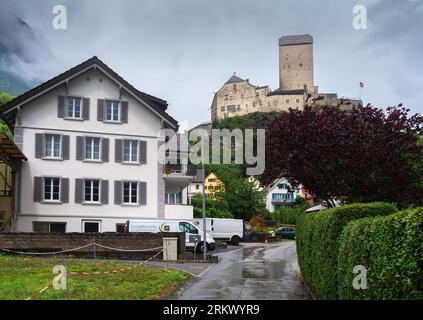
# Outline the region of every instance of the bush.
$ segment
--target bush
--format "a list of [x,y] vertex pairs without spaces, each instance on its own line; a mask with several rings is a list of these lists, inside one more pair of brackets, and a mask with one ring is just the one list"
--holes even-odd
[[279,224],[285,224],[296,225],[298,217],[301,215],[305,215],[304,211],[307,210],[308,206],[306,205],[295,205],[292,207],[283,207],[279,209],[272,214],[273,220],[274,220]]
[[[423,299],[423,208],[402,211],[385,217],[367,218],[351,222],[345,227],[340,239],[340,244],[338,260],[338,296],[342,299]],[[355,290],[352,286],[352,282],[355,275],[352,271],[355,265],[363,265],[367,270],[367,290]]]
[[392,204],[376,202],[368,204],[353,204],[325,210],[320,213],[300,215],[297,221],[297,243],[298,259],[304,279],[315,296],[320,299],[337,299],[337,266],[339,247],[339,239],[342,233],[344,227],[348,222],[361,218],[388,215],[396,211],[396,207]]
[[[206,197],[206,216],[210,218],[233,218],[233,216],[230,212],[226,203],[222,201],[219,201],[209,197]],[[199,218],[203,216],[202,209],[202,199],[201,195],[194,195],[191,199],[191,204],[193,205],[194,217]]]

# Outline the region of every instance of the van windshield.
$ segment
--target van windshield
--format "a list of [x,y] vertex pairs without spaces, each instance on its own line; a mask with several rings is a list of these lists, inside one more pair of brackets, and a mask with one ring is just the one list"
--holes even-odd
[[179,228],[180,232],[183,232],[193,234],[198,234],[198,229],[193,226],[192,224],[185,222],[180,222],[179,224]]

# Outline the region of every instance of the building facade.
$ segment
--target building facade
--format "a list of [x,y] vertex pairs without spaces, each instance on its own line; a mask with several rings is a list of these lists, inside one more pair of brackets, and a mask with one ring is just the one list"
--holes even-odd
[[306,198],[306,192],[302,186],[299,186],[293,189],[290,184],[285,178],[281,178],[276,181],[271,185],[264,189],[266,208],[270,212],[274,212],[283,206],[291,206],[295,203],[295,199],[298,197]]
[[18,204],[14,230],[25,232],[39,231],[82,232],[117,232],[128,219],[169,218],[192,219],[192,207],[166,203],[166,190],[186,188],[190,180],[177,173],[164,174],[163,155],[160,147],[167,142],[160,134],[161,129],[170,128],[177,131],[178,122],[166,113],[167,102],[137,90],[96,57],[92,58],[18,97],[1,108],[1,116],[14,131],[16,144],[29,160],[21,165],[21,183],[17,195]]
[[214,198],[216,193],[222,191],[223,191],[224,185],[222,181],[217,177],[217,175],[212,172],[205,179],[205,186],[204,184],[205,192],[205,196]]

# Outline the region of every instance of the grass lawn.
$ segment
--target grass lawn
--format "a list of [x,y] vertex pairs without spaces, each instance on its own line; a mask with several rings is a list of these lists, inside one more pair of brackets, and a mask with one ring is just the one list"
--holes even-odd
[[[188,279],[188,274],[170,269],[139,266],[123,273],[115,273],[101,276],[97,275],[69,276],[68,283],[70,299],[81,300],[113,300],[158,299],[163,298],[173,292],[176,287]],[[0,300],[22,300],[28,298],[34,293],[49,285],[57,274],[53,274],[53,266],[62,264],[61,258],[31,258],[20,256],[9,256],[0,254]],[[101,260],[93,261],[84,261],[67,258],[68,272],[77,271],[87,272],[106,271],[128,267],[128,264],[116,261]],[[59,300],[66,299],[66,290],[61,290],[50,288],[32,299],[49,300]]]

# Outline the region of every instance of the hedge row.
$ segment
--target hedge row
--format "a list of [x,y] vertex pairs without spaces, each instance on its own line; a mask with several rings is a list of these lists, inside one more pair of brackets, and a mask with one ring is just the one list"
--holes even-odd
[[385,216],[396,212],[396,207],[392,204],[375,202],[370,204],[354,204],[326,210],[319,213],[303,215],[297,220],[297,243],[298,259],[304,279],[315,296],[320,299],[338,299],[338,281],[337,276],[338,264],[339,241],[344,228],[348,222],[366,217]]
[[[400,211],[386,217],[367,218],[351,222],[346,226],[341,236],[338,260],[338,294],[340,299],[423,299],[423,208]],[[355,290],[352,286],[353,277],[357,276],[351,272],[356,265],[363,265],[367,271],[367,289]]]
[[292,207],[282,207],[273,213],[272,212],[272,217],[274,221],[275,221],[279,224],[283,224],[296,225],[298,217],[304,215],[304,211],[309,207],[306,205],[295,205]]

